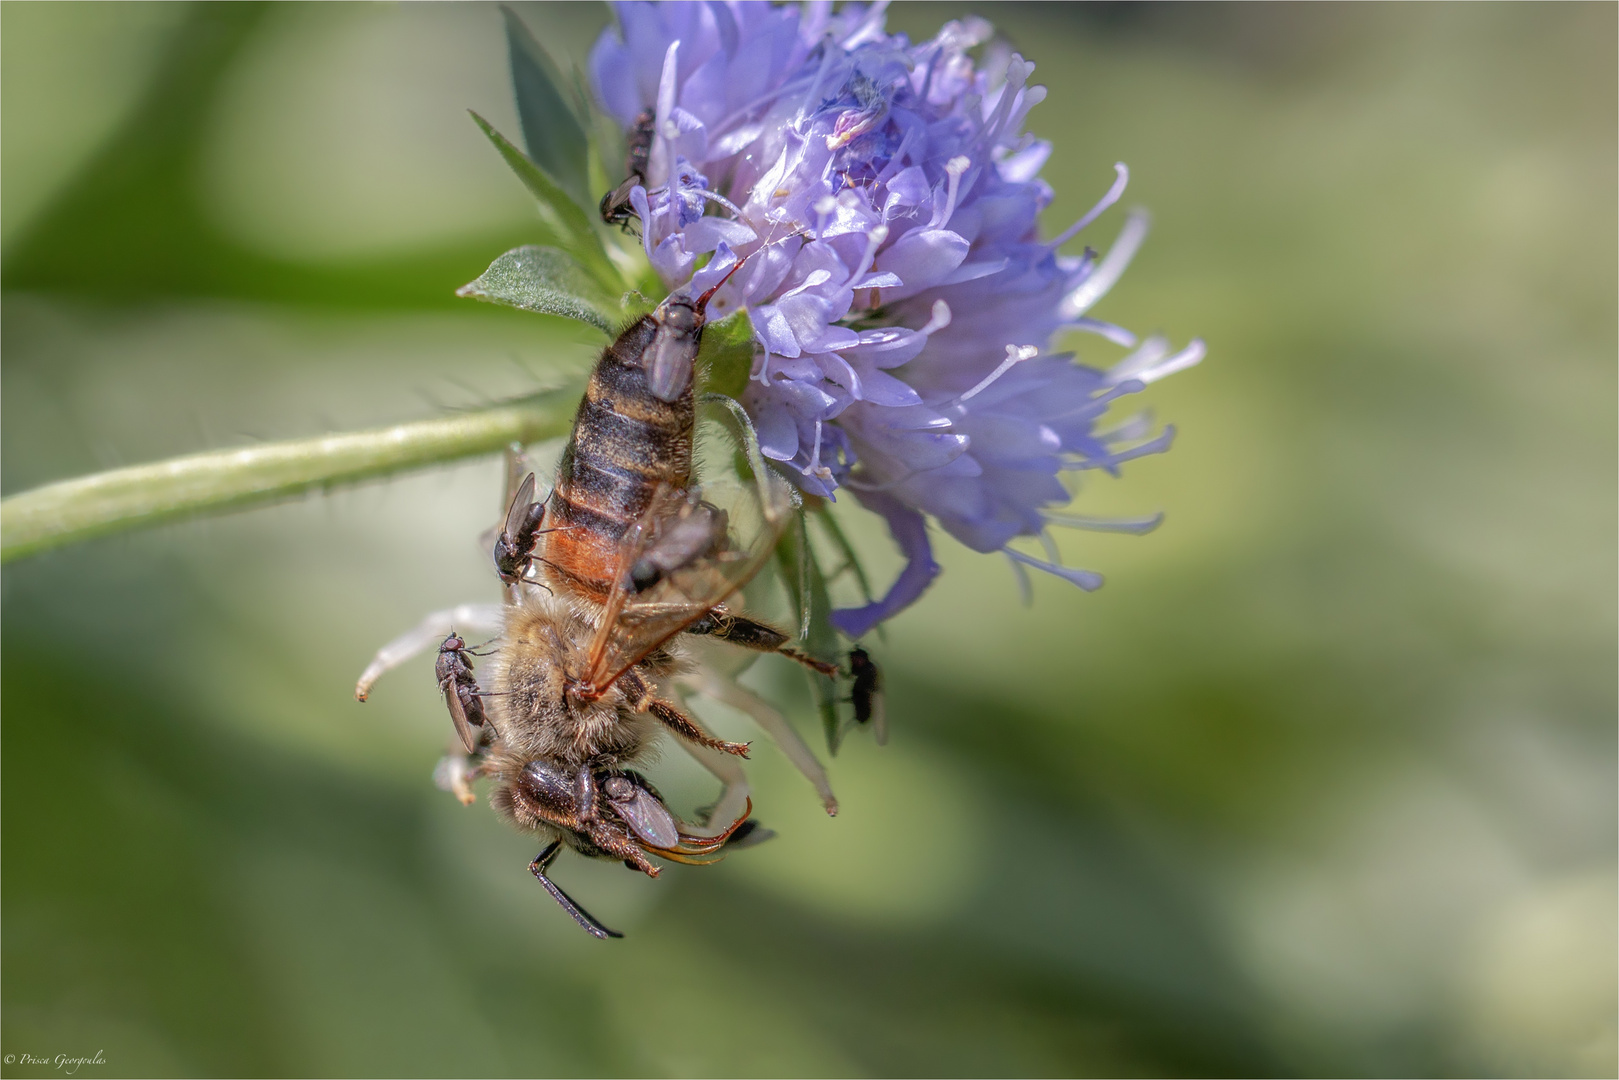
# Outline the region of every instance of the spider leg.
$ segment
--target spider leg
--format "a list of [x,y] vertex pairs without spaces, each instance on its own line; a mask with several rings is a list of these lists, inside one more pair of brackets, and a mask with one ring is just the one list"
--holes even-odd
[[682,685],[749,716],[773,739],[786,757],[815,787],[829,816],[837,816],[838,804],[830,785],[825,769],[805,742],[782,714],[762,698],[732,680],[705,670],[700,670],[682,678]]
[[751,789],[744,770],[734,756],[723,754],[700,745],[680,740],[679,745],[723,784],[718,801],[707,811],[707,820],[702,827],[691,830],[697,835],[717,835],[730,822],[739,816],[749,799]]
[[355,697],[362,702],[366,701],[373,686],[382,675],[416,655],[436,647],[451,631],[459,627],[474,632],[492,634],[500,632],[502,622],[502,606],[493,604],[466,604],[429,614],[414,628],[383,646],[363,672],[356,686]]

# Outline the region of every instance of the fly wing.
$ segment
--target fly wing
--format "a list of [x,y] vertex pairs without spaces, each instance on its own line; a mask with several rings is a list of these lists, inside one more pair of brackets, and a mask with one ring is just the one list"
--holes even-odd
[[508,538],[515,538],[525,523],[529,507],[534,501],[533,497],[536,486],[536,476],[531,471],[525,478],[515,494],[507,512],[504,525],[504,535]]
[[452,678],[442,682],[446,704],[456,731],[469,754],[476,751],[479,732],[475,730],[468,717],[460,697],[461,686]]
[[870,703],[872,728],[875,742],[880,746],[886,745],[888,736],[884,700],[882,691],[879,686],[872,694]]
[[[614,585],[592,648],[590,684],[601,692],[628,668],[715,607],[752,579],[769,559],[789,519],[793,503],[785,482],[765,467],[750,481],[707,485],[700,491],[667,493],[654,501],[648,516],[627,532]],[[630,570],[645,551],[656,545],[661,525],[665,535],[697,504],[726,530],[723,540],[688,562],[664,569],[653,584],[637,592],[630,581]]]
[[635,784],[627,798],[621,800],[617,798],[612,799],[613,807],[619,815],[641,839],[654,848],[672,848],[680,842],[679,830],[674,817],[656,796],[645,788]]

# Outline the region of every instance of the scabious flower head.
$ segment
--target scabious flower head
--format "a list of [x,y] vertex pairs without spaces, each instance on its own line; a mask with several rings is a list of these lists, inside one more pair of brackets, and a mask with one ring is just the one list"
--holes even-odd
[[1042,537],[1050,523],[1144,531],[1157,521],[1097,522],[1051,513],[1072,498],[1063,474],[1092,468],[1114,472],[1122,461],[1167,449],[1174,429],[1154,435],[1140,418],[1104,428],[1103,416],[1115,401],[1202,358],[1200,341],[1176,352],[1154,337],[1106,372],[1049,351],[1059,333],[1077,328],[1134,347],[1134,335],[1086,314],[1116,281],[1145,235],[1145,217],[1132,215],[1107,254],[1060,255],[1057,250],[1121,196],[1128,173],[1120,164],[1114,184],[1090,212],[1054,238],[1041,239],[1038,217],[1053,195],[1039,173],[1052,147],[1022,130],[1026,116],[1046,92],[1027,83],[1034,65],[991,42],[977,61],[969,51],[991,40],[983,20],[954,21],[925,43],[885,31],[882,7],[776,7],[755,3],[621,3],[618,29],[605,32],[590,56],[590,76],[602,104],[628,130],[647,107],[656,111],[646,183],[631,194],[647,258],[670,289],[707,290],[747,258],[710,304],[716,314],[747,307],[757,350],[744,400],[765,455],[781,463],[804,491],[829,498],[842,489],[885,518],[908,563],[882,599],[832,615],[840,630],[857,637],[919,597],[935,575],[926,519],[978,552],[1004,551],[1019,571],[1029,564],[1095,589],[1101,577],[1009,547],[1017,537]]

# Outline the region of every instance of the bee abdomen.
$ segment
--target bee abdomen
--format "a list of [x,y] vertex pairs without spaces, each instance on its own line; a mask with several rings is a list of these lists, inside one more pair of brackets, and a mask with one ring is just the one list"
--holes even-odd
[[642,358],[658,326],[650,315],[628,328],[603,354],[591,378],[560,463],[558,479],[546,521],[559,530],[547,536],[545,560],[573,584],[590,593],[605,593],[612,579],[620,540],[627,529],[645,512],[660,484],[683,490],[690,484],[695,403],[690,388],[672,403],[661,400],[650,392]]

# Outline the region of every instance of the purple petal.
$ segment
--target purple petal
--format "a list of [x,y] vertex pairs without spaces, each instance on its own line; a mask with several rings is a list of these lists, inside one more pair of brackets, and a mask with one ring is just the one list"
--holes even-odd
[[919,598],[940,572],[940,566],[933,560],[925,520],[921,514],[887,493],[854,490],[855,497],[863,506],[880,514],[886,519],[892,536],[907,559],[907,564],[887,593],[879,600],[862,607],[834,610],[829,617],[833,625],[849,638],[860,638],[878,624],[912,604]]
[[798,356],[801,350],[785,316],[775,305],[755,305],[750,310],[756,335],[770,353],[790,357]]
[[625,129],[633,124],[642,107],[637,90],[637,84],[629,55],[623,44],[610,34],[604,34],[592,49],[588,63],[593,86],[600,101]]
[[957,233],[947,229],[919,229],[907,233],[879,256],[882,271],[895,273],[904,281],[903,294],[908,296],[942,281],[964,262],[970,246],[968,241]]

